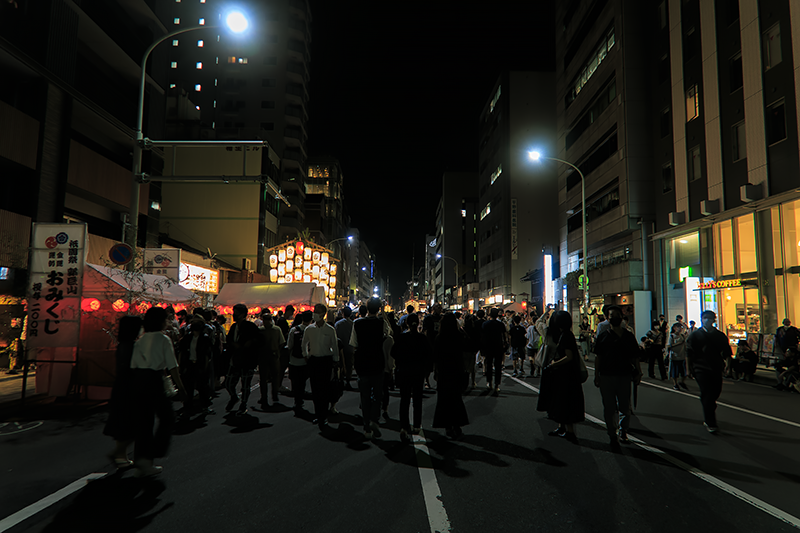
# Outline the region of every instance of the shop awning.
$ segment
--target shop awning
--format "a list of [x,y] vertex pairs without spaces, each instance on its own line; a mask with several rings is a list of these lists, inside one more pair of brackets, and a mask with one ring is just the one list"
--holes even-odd
[[221,289],[214,301],[215,305],[225,305],[229,306],[241,303],[248,306],[275,307],[282,307],[290,304],[294,306],[303,304],[312,305],[319,303],[326,304],[324,289],[313,283],[288,283],[284,284],[268,283],[263,284],[243,283],[227,283]]
[[525,310],[521,304],[521,303],[517,302],[513,302],[504,306],[503,308],[504,312],[513,311],[517,313],[525,313]]
[[101,300],[110,300],[121,298],[126,300],[130,298],[153,302],[178,303],[190,303],[197,299],[195,293],[181,286],[176,282],[164,276],[127,271],[93,264],[87,264],[83,285],[83,297],[88,298],[92,297]]

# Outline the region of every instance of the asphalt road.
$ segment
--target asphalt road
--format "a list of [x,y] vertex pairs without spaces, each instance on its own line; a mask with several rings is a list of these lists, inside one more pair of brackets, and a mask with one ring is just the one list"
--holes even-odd
[[[506,375],[498,398],[479,388],[464,397],[470,419],[463,438],[450,441],[441,430],[430,428],[437,395],[425,395],[423,433],[415,446],[399,442],[398,399],[393,396],[382,437],[367,443],[360,430],[357,392],[346,392],[339,404],[340,415],[331,419],[332,430],[322,435],[309,420],[293,416],[290,398],[282,397],[284,407],[237,417],[225,414],[226,393],[215,400],[216,414],[180,426],[159,478],[136,480],[129,472],[115,473],[104,457],[112,445],[101,433],[106,414],[102,407],[75,416],[41,420],[23,420],[0,427],[0,532],[144,531],[148,532],[213,531],[349,532],[428,532],[447,529],[457,532],[531,531],[642,532],[710,531],[777,532],[799,528],[800,463],[797,459],[800,425],[796,395],[778,392],[764,385],[726,381],[717,414],[721,432],[713,436],[704,429],[694,382],[689,393],[674,392],[664,381],[648,380],[642,385],[631,433],[636,443],[624,445],[622,453],[611,453],[602,420],[601,396],[590,380],[584,386],[588,421],[578,426],[579,445],[546,435],[555,425],[535,410],[539,379],[516,380]],[[52,495],[93,472],[100,478],[76,484],[79,489],[51,504]],[[41,509],[10,528],[8,524],[21,510],[44,499]],[[260,396],[255,390],[251,404]]]

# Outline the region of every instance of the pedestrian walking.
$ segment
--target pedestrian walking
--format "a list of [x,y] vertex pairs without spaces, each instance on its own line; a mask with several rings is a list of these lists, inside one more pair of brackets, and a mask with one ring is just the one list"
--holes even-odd
[[[534,359],[536,355],[541,338],[536,328],[537,317],[535,311],[531,311],[529,325],[526,330],[526,344],[525,349],[526,353],[526,357],[530,365],[530,377],[534,377],[536,376]],[[523,376],[524,374],[524,368],[523,370]]]
[[433,428],[445,428],[447,436],[451,438],[460,438],[463,434],[462,427],[470,423],[462,397],[464,375],[463,360],[464,353],[468,348],[468,341],[465,334],[458,326],[457,320],[453,313],[447,313],[442,317],[440,330],[434,344],[435,369],[437,384],[437,400],[433,423]]
[[140,334],[142,323],[141,318],[136,316],[123,316],[119,321],[115,359],[115,367],[116,371],[109,404],[109,414],[103,433],[113,438],[115,443],[114,449],[106,456],[119,469],[131,467],[133,463],[128,457],[127,449],[135,438],[136,397],[134,393],[132,382],[131,360],[135,343]]
[[666,380],[667,376],[664,361],[664,348],[665,336],[662,332],[662,323],[655,319],[652,323],[652,328],[648,331],[646,335],[649,341],[647,345],[648,363],[648,374],[650,378],[655,378],[654,367],[657,361],[661,380]]
[[582,355],[585,361],[589,361],[589,355],[591,347],[591,343],[592,333],[590,324],[587,316],[583,316],[581,324],[579,326],[579,336],[578,340]]
[[558,339],[555,359],[544,368],[540,388],[540,393],[537,407],[537,411],[547,411],[549,418],[559,424],[558,428],[548,433],[549,435],[563,437],[574,443],[578,443],[574,425],[584,420],[584,403],[578,347],[572,329],[572,317],[567,311],[557,311],[553,315],[548,328],[547,335]]
[[609,306],[609,317],[610,327],[597,338],[595,345],[595,374],[594,383],[600,390],[604,411],[604,417],[612,451],[619,451],[620,442],[629,443],[628,435],[630,420],[630,403],[633,383],[638,384],[642,375],[639,363],[639,347],[634,334],[622,327],[623,311],[618,305]]
[[378,297],[369,298],[366,308],[367,316],[360,318],[354,322],[350,343],[354,348],[354,365],[358,378],[358,384],[361,401],[362,418],[365,438],[381,437],[379,422],[383,388],[383,380],[386,363],[384,351],[384,341],[391,336],[391,330],[388,322],[378,317],[378,313],[381,309],[382,303]]
[[339,364],[338,341],[334,327],[326,322],[327,308],[324,304],[316,304],[312,316],[312,322],[305,330],[302,341],[302,350],[308,364],[308,372],[315,412],[315,417],[313,421],[322,431],[328,427],[327,417],[330,411],[331,383],[334,378],[334,366]]
[[[236,413],[243,416],[247,411],[251,385],[255,370],[258,364],[259,353],[263,350],[263,336],[255,324],[247,320],[247,307],[240,303],[233,306],[233,317],[234,323],[228,333],[226,343],[230,356],[230,366],[226,380],[227,388],[230,398],[225,411],[231,411],[241,399],[241,403]],[[237,392],[236,387],[241,380],[241,398]]]
[[465,390],[470,390],[477,387],[476,377],[477,367],[477,359],[480,352],[481,332],[482,321],[480,321],[476,315],[468,314],[465,318],[465,325],[464,330],[469,340],[468,347],[468,353],[465,360],[465,369],[467,373],[467,380]]
[[287,342],[281,328],[275,324],[273,315],[265,312],[262,316],[262,327],[261,332],[263,339],[262,343],[263,349],[259,355],[259,379],[261,392],[260,407],[266,410],[269,406],[269,399],[268,388],[271,383],[271,396],[273,403],[279,403],[279,391],[285,374],[281,372],[281,366],[280,361],[281,351]]
[[688,387],[685,382],[686,376],[686,341],[688,328],[685,328],[679,321],[672,325],[670,334],[665,347],[669,361],[669,375],[673,382],[673,390],[679,390],[682,388],[688,390]]
[[[423,389],[425,377],[433,359],[433,351],[427,339],[418,331],[419,317],[415,314],[409,314],[405,322],[408,327],[407,331],[397,336],[392,348],[391,353],[396,365],[395,373],[396,381],[400,391],[400,409],[399,416],[401,427],[400,436],[402,441],[410,441],[410,434],[419,434],[422,424]],[[413,427],[409,425],[409,410],[413,400]]]
[[[440,325],[440,321],[442,317],[442,306],[439,304],[434,304],[431,308],[431,313],[424,318],[422,325],[423,332],[432,347],[438,334]],[[430,381],[430,376],[433,371],[433,367],[431,366],[426,377],[426,385],[428,389],[432,389]]]
[[293,323],[288,335],[287,348],[289,355],[289,377],[291,385],[291,392],[293,399],[293,408],[295,412],[295,416],[299,416],[304,406],[304,400],[308,378],[308,371],[307,362],[302,352],[302,341],[305,329],[311,324],[313,316],[312,311],[306,311],[294,316]]
[[[498,308],[492,308],[490,311],[490,319],[485,322],[482,327],[482,339],[481,352],[484,357],[486,380],[486,386],[489,391],[493,390],[493,395],[499,395],[501,382],[505,351],[508,344],[508,334],[505,326],[499,318],[500,313]],[[491,382],[494,374],[494,386]]]
[[696,381],[700,390],[700,400],[703,410],[705,426],[710,433],[718,433],[718,427],[715,413],[717,400],[721,394],[722,386],[722,375],[726,356],[730,356],[732,351],[729,342],[728,337],[714,326],[717,316],[712,310],[706,310],[701,315],[701,327],[690,335],[686,342],[686,357],[692,363]]
[[352,333],[353,323],[351,307],[346,306],[341,309],[343,318],[337,321],[334,326],[337,334],[337,338],[343,343],[343,378],[345,390],[352,390],[350,383],[352,378],[353,366],[353,356],[354,352],[353,348],[349,343]]
[[[144,333],[134,344],[131,360],[131,373],[132,389],[136,397],[134,467],[136,477],[147,477],[161,473],[162,467],[154,465],[154,460],[165,456],[168,450],[175,421],[171,398],[167,396],[165,385],[165,373],[168,373],[178,390],[179,398],[186,398],[186,392],[181,379],[171,339],[163,333],[167,319],[166,311],[159,307],[152,307],[146,313],[143,321]],[[158,424],[153,430],[157,418]]]
[[211,338],[204,319],[196,315],[190,322],[188,334],[182,338],[178,345],[178,355],[181,377],[186,390],[186,396],[181,414],[182,417],[189,417],[194,411],[194,394],[197,389],[199,407],[205,415],[212,413],[212,397],[211,382],[209,378],[209,370],[212,358],[213,342]]
[[512,324],[509,330],[509,334],[513,364],[513,371],[512,376],[517,377],[524,378],[525,346],[527,342],[526,335],[526,329],[521,325],[522,319],[522,315],[515,315],[512,319]]

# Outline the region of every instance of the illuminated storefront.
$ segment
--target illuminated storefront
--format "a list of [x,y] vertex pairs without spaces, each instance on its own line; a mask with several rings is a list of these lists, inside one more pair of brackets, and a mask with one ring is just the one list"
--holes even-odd
[[699,325],[702,310],[713,310],[717,315],[717,325],[729,338],[734,345],[741,339],[745,339],[764,356],[771,356],[773,335],[784,318],[789,318],[794,324],[800,321],[800,200],[777,205],[717,222],[681,235],[660,239],[662,260],[660,265],[665,308],[671,323],[679,313],[688,321],[693,320]]

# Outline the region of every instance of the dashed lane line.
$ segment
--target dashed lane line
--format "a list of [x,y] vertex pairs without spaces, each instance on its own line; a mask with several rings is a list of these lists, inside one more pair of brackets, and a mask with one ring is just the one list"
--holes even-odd
[[[649,445],[634,436],[629,435],[630,441],[639,447],[656,455],[691,474],[756,508],[800,530],[800,519],[783,511],[774,506],[690,465],[671,456],[662,450]],[[538,394],[539,389],[504,372],[504,375]],[[585,412],[586,419],[599,426],[606,428],[605,422]]]
[[430,528],[432,533],[443,533],[451,531],[450,522],[442,500],[441,490],[438,483],[423,429],[419,435],[413,435],[413,442],[417,453],[415,454]]
[[90,481],[101,478],[107,475],[106,473],[92,473],[73,482],[56,492],[1,520],[0,521],[0,533],[7,531],[21,522],[63,499],[84,487]]

